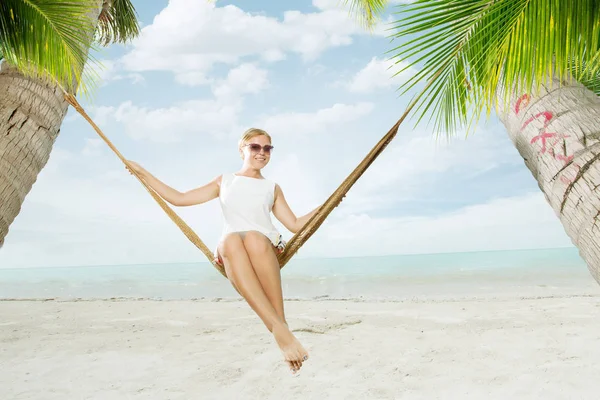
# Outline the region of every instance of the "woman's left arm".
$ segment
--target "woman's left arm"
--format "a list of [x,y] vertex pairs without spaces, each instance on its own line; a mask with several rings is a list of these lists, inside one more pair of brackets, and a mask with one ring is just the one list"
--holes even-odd
[[308,221],[321,207],[321,205],[302,217],[298,217],[293,213],[288,204],[279,185],[276,185],[274,198],[273,213],[275,216],[290,232],[295,233],[303,227]]

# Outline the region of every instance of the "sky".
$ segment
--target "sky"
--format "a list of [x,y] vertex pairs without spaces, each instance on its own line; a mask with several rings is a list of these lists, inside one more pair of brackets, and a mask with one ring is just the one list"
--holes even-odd
[[[235,172],[242,166],[236,144],[243,131],[251,126],[265,129],[273,136],[274,153],[263,175],[280,184],[293,211],[300,217],[322,203],[402,114],[411,96],[396,89],[418,70],[415,66],[400,74],[388,52],[400,43],[390,37],[395,3],[372,32],[365,30],[337,0],[263,1],[133,0],[142,28],[140,36],[126,45],[112,45],[92,53],[103,67],[92,66],[103,80],[89,99],[79,96],[83,106],[126,158],[137,161],[162,181],[182,191],[198,187],[224,172]],[[573,246],[498,119],[493,115],[465,138],[464,130],[449,140],[434,136],[432,125],[405,122],[394,140],[295,257],[339,257],[565,247]],[[0,250],[0,267],[10,268],[194,262],[206,259],[185,237],[80,115],[70,108],[48,162],[29,193]],[[175,209],[213,250],[223,227],[217,200],[202,205]],[[275,223],[287,240],[292,236],[279,222]]]

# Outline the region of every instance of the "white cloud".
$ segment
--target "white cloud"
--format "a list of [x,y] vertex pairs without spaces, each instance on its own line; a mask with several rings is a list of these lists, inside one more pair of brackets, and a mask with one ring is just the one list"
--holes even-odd
[[[342,0],[313,0],[312,4],[319,9],[324,10],[338,9],[345,6],[345,2]],[[407,3],[411,3],[415,0],[390,0],[389,3],[394,4]]]
[[[256,91],[268,83],[262,77],[250,82],[242,79],[252,68],[241,68],[214,87],[219,97],[214,100],[196,100],[184,102],[170,107],[153,109],[136,105],[129,101],[123,103],[117,107],[99,107],[95,109],[97,116],[93,117],[105,124],[110,120],[122,123],[127,134],[134,139],[165,143],[179,142],[193,134],[209,134],[215,137],[223,138],[231,136],[238,136],[244,129],[239,120],[239,115],[242,105],[238,94]],[[330,107],[311,112],[296,112],[282,113],[263,117],[254,122],[251,126],[259,126],[278,137],[324,133],[333,129],[337,130],[351,122],[358,120],[371,112],[374,104],[365,102],[351,105],[337,103]],[[234,101],[234,96],[238,101]]]
[[71,161],[74,157],[72,153],[58,146],[54,146],[50,154],[49,159],[47,163],[42,172],[46,174],[50,174],[57,173],[63,166],[65,164]]
[[106,81],[114,76],[116,72],[116,62],[112,60],[97,60],[95,63],[88,62],[85,67],[84,73],[94,74],[98,79],[102,81]]
[[82,150],[82,154],[86,156],[92,156],[100,154],[104,149],[105,144],[103,140],[99,138],[86,138],[84,147]]
[[342,218],[336,218],[335,213],[331,216],[332,220],[325,224],[315,236],[315,240],[307,243],[304,255],[331,257],[338,256],[354,256],[396,254],[411,254],[441,252],[457,252],[514,249],[568,247],[573,245],[563,230],[559,220],[540,191],[520,196],[496,199],[486,203],[469,206],[459,210],[435,216],[418,216],[407,218],[377,218],[364,214],[347,215]]
[[209,79],[206,74],[202,71],[185,71],[183,72],[179,72],[175,77],[176,82],[184,85],[191,86],[200,86],[210,84],[212,81],[212,79]]
[[[450,174],[470,179],[504,165],[522,165],[522,160],[500,127],[479,128],[477,133],[463,140],[455,138],[447,142],[437,139],[429,132],[418,131],[410,133],[401,129],[396,138],[365,173],[350,196],[345,201],[350,213],[368,211],[392,205],[402,199],[406,200],[418,198],[422,195],[422,191],[435,182],[451,179]],[[428,178],[430,183],[424,183]]]
[[326,10],[337,9],[344,4],[342,2],[341,0],[313,0],[312,5],[321,10]]
[[281,19],[253,14],[232,5],[217,7],[213,2],[190,0],[171,0],[166,8],[157,15],[152,23],[144,28],[139,38],[134,41],[132,51],[124,56],[122,60],[125,68],[134,71],[163,70],[174,72],[179,83],[199,84],[205,81],[205,76],[215,63],[235,64],[245,57],[255,57],[270,62],[283,59],[287,53],[298,54],[306,60],[313,60],[330,47],[348,46],[353,41],[352,36],[360,34],[370,34],[352,19],[344,7],[333,7],[327,2],[314,2],[319,11],[312,13],[302,13],[298,11],[286,11]]
[[395,74],[403,69],[408,64],[404,63],[395,64],[392,60],[383,60],[373,57],[367,65],[353,76],[349,82],[345,85],[349,91],[359,93],[368,93],[382,88],[397,87],[406,81],[409,77],[415,73],[415,69],[411,67],[398,74]]
[[98,60],[95,62],[88,62],[85,67],[84,76],[90,77],[95,84],[103,87],[113,81],[126,80],[134,84],[145,83],[145,78],[141,74],[136,72],[124,73],[119,73],[122,69],[120,61],[116,60]]
[[123,124],[126,132],[131,138],[138,140],[147,140],[162,143],[172,143],[181,141],[188,135],[196,133],[203,133],[215,136],[222,136],[230,133],[234,129],[239,111],[239,105],[213,100],[194,100],[184,102],[170,107],[158,108],[141,107],[134,104],[130,101],[125,102],[115,108],[102,108],[101,111],[104,116],[109,115],[114,120]]
[[[83,107],[89,110],[88,113],[92,118],[93,121],[100,127],[106,124],[112,117],[115,111],[115,107],[109,106],[93,106],[88,107]],[[81,117],[77,112],[74,117],[81,118]]]
[[230,70],[226,79],[216,84],[213,88],[213,92],[216,98],[221,99],[228,99],[245,94],[257,93],[268,87],[269,84],[266,70],[259,68],[252,64],[243,64],[231,70]]
[[337,131],[343,125],[358,120],[371,112],[375,106],[371,103],[364,102],[351,105],[338,103],[328,108],[321,109],[315,112],[310,113],[292,112],[279,114],[264,118],[260,125],[269,132],[279,135],[303,135],[319,133],[323,133],[334,126]]
[[136,84],[145,82],[145,79],[142,74],[138,73],[128,73],[130,74],[120,75],[116,75],[118,76],[113,79],[116,80],[124,79],[128,79],[132,82],[130,83]]
[[146,140],[163,143],[172,143],[181,141],[190,134],[201,133],[209,134],[216,137],[224,137],[239,129],[238,121],[239,115],[243,108],[244,95],[255,94],[267,88],[269,84],[267,71],[252,64],[246,63],[230,70],[228,74],[223,80],[212,80],[212,88],[214,99],[193,100],[187,101],[168,107],[154,108],[137,106],[130,101],[123,102],[118,107],[106,106],[93,107],[94,120],[100,125],[106,124],[110,120],[122,123],[128,136],[137,140]]

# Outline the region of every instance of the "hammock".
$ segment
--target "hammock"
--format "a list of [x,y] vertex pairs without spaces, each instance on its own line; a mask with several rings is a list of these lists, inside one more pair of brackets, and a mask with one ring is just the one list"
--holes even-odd
[[[327,217],[339,204],[346,194],[367,169],[383,151],[396,135],[400,125],[425,91],[427,88],[412,101],[402,116],[374,147],[334,192],[329,197],[322,206],[307,222],[287,243],[284,251],[277,256],[281,269],[285,266],[290,259],[321,225]],[[209,261],[223,276],[227,278],[224,267],[216,263],[212,252],[197,235],[152,188],[147,185],[129,164],[128,162],[87,114],[73,95],[65,92],[64,96],[66,101],[76,109],[89,123],[99,135],[136,177],[165,212],[196,247],[203,252]],[[433,82],[435,76],[427,86]]]

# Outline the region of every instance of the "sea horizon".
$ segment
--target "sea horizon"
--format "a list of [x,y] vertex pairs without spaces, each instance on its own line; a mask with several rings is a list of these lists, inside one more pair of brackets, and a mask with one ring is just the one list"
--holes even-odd
[[[574,246],[567,246],[563,247],[544,247],[528,248],[506,249],[475,250],[465,251],[453,251],[410,253],[393,253],[372,255],[342,256],[307,256],[295,255],[289,264],[296,260],[325,260],[369,258],[401,257],[404,256],[434,256],[460,254],[496,253],[507,252],[523,252],[534,251],[557,250],[572,250],[578,253],[578,248]],[[0,270],[40,269],[55,268],[75,268],[129,266],[142,266],[178,265],[199,264],[209,264],[208,260],[196,261],[157,262],[147,263],[126,263],[104,264],[79,264],[57,265],[41,265],[17,267],[13,266],[6,267],[0,266]]]
[[[465,252],[318,258],[294,258],[282,271],[282,286],[286,299],[361,299],[386,300],[470,298],[508,296],[542,296],[600,294],[600,289],[575,247],[558,248],[503,250]],[[240,298],[229,282],[209,262],[172,263],[11,268],[0,268],[0,300],[38,299],[77,300],[138,299],[173,300]]]

